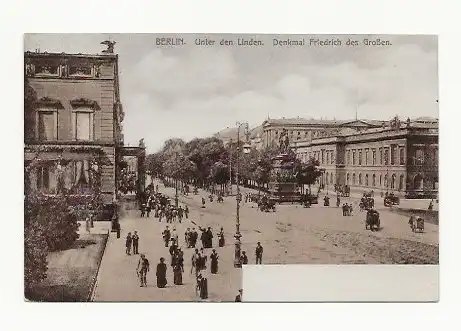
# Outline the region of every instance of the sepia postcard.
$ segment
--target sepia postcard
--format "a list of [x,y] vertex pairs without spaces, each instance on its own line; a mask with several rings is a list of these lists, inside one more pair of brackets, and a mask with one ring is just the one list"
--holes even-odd
[[147,302],[184,301],[188,302],[361,301],[439,301],[438,38],[432,35],[106,34],[31,34],[24,35],[24,291],[27,302]]

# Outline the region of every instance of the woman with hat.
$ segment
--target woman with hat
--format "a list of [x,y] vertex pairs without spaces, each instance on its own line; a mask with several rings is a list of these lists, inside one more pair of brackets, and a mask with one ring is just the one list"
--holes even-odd
[[218,258],[219,258],[217,253],[216,252],[214,248],[212,251],[212,253],[210,256],[211,263],[210,264],[210,270],[212,274],[216,274],[218,270]]
[[163,288],[166,286],[167,282],[166,275],[167,267],[165,263],[164,262],[164,258],[162,257],[160,258],[160,262],[157,266],[156,274],[157,280],[157,287],[159,288]]

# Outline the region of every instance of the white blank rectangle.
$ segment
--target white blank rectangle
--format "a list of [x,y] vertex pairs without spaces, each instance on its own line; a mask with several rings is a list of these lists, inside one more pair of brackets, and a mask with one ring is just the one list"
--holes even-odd
[[349,302],[353,301],[364,302],[435,302],[439,300],[439,265],[243,265],[243,301],[248,302]]

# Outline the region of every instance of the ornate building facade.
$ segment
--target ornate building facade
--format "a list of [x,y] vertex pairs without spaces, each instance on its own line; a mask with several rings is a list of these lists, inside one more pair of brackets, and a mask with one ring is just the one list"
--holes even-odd
[[293,142],[291,146],[301,160],[306,161],[312,158],[318,160],[323,172],[318,184],[332,190],[335,185],[347,185],[353,190],[361,191],[390,192],[411,198],[422,197],[435,197],[438,192],[438,122],[432,121],[420,121],[416,120],[403,123],[393,121],[384,126],[359,132],[344,131],[340,133],[334,133],[328,136],[311,139],[307,139]]
[[353,130],[360,131],[372,128],[377,128],[383,126],[383,121],[353,120],[323,120],[296,118],[268,119],[262,123],[261,144],[259,145],[263,148],[269,147],[273,145],[277,145],[281,134],[285,130],[287,131],[291,142],[311,140],[327,135],[340,132],[343,128],[348,128]]
[[118,55],[106,51],[104,55],[25,52],[25,99],[29,99],[25,108],[25,163],[40,160],[40,166],[30,174],[30,189],[49,194],[56,194],[60,190],[79,195],[91,194],[98,174],[98,188],[104,203],[110,203],[116,199],[117,193],[118,162],[124,153],[122,126],[124,114],[120,99],[118,65]]

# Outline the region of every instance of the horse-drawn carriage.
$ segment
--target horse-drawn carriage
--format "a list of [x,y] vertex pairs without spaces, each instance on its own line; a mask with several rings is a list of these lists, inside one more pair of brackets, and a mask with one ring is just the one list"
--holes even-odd
[[398,205],[400,204],[400,200],[398,196],[396,196],[392,193],[388,194],[387,191],[384,198],[384,206],[389,207],[393,205]]
[[362,196],[361,200],[359,204],[360,211],[367,210],[367,211],[374,208],[374,200],[371,195],[371,194],[364,193],[363,198]]
[[374,210],[375,209],[371,209],[367,211],[365,222],[365,227],[366,229],[370,229],[372,231],[378,231],[380,228],[380,219],[378,211]]
[[261,211],[265,212],[269,212],[271,211],[275,212],[276,210],[276,206],[275,208],[276,203],[274,200],[270,199],[266,196],[263,196],[258,202],[258,207]]
[[414,232],[424,232],[424,219],[420,217],[411,216],[408,222],[413,233]]

